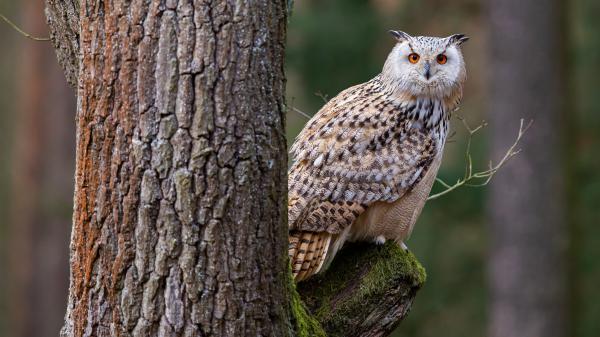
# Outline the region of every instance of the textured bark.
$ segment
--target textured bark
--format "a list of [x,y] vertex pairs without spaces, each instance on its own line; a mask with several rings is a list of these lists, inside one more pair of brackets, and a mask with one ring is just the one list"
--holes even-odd
[[284,82],[283,67],[286,9],[285,1],[215,1],[211,2],[173,1],[82,1],[81,8],[81,57],[78,93],[75,205],[71,243],[71,286],[63,336],[285,336],[291,333],[286,252],[286,144],[284,134]]
[[58,60],[64,71],[67,82],[74,88],[77,84],[79,69],[79,33],[80,29],[79,22],[79,0],[46,0],[46,7],[45,11],[46,17],[50,30],[50,34],[56,53]]
[[[53,47],[46,43],[38,43],[25,39],[20,39],[18,44],[19,56],[19,76],[14,80],[18,85],[15,140],[11,202],[11,221],[7,223],[9,227],[10,270],[5,274],[10,284],[10,310],[6,312],[11,329],[6,335],[17,337],[33,336],[46,337],[55,336],[60,329],[63,313],[56,309],[65,307],[68,285],[68,251],[66,243],[69,235],[73,195],[75,95],[67,85],[62,72],[56,63]],[[43,13],[43,2],[29,1],[21,4],[23,28],[37,35],[45,35],[47,30]]]
[[332,265],[324,274],[299,283],[298,290],[310,311],[319,322],[329,337],[365,337],[388,336],[408,313],[417,292],[425,281],[425,271],[410,252],[404,251],[395,243],[389,242],[382,246],[364,243],[355,243],[347,245],[336,257]]
[[565,188],[565,173],[563,169],[563,148],[565,79],[563,71],[564,49],[561,43],[564,30],[561,1],[492,0],[488,2],[491,33],[490,38],[491,54],[489,58],[491,74],[490,106],[489,117],[492,122],[492,149],[497,158],[513,140],[513,135],[506,130],[516,129],[520,118],[534,118],[534,124],[519,146],[524,150],[494,177],[489,203],[490,225],[489,283],[490,287],[490,322],[488,335],[492,337],[528,337],[541,336],[556,337],[567,336],[568,322],[567,281],[568,270],[566,265],[567,231]]
[[[286,255],[287,233],[285,204],[287,163],[284,134],[284,88],[283,59],[287,3],[281,1],[192,3],[188,1],[82,3],[81,29],[76,27],[77,15],[71,12],[58,15],[60,8],[76,8],[78,3],[46,1],[48,19],[53,31],[71,30],[64,34],[52,33],[60,60],[70,81],[77,78],[78,95],[75,209],[71,242],[71,281],[68,306],[62,336],[163,336],[325,336],[320,323],[305,310],[291,282]],[[386,336],[408,312],[416,291],[424,280],[424,272],[412,256],[389,244],[382,248],[355,247],[344,251],[330,272],[310,282],[319,293],[302,291],[331,336],[358,334],[369,336]],[[81,44],[73,37],[81,30]]]

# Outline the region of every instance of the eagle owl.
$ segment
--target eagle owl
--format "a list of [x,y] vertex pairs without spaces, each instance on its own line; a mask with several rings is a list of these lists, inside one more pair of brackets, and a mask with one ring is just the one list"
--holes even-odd
[[429,194],[440,164],[448,129],[450,115],[460,103],[466,72],[460,45],[468,39],[462,33],[443,38],[422,36],[414,37],[400,31],[390,31],[398,42],[387,58],[381,73],[369,81],[346,89],[324,105],[299,134],[291,149],[294,163],[290,169],[288,185],[289,255],[295,280],[300,281],[325,269],[346,241],[373,240],[380,242],[390,239],[402,244],[408,238]]

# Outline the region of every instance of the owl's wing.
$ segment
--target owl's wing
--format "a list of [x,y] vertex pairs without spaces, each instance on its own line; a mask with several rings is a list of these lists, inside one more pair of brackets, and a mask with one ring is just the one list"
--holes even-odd
[[338,233],[353,222],[368,206],[378,201],[392,202],[401,197],[415,185],[427,171],[437,152],[437,143],[425,128],[414,127],[413,122],[408,116],[416,107],[388,100],[387,95],[369,92],[365,94],[368,89],[364,85],[348,89],[329,102],[309,123],[299,136],[291,149],[296,161],[289,171],[289,190],[288,213],[290,230]]
[[318,272],[333,256],[339,247],[336,235],[349,226],[371,205],[378,201],[394,202],[408,192],[425,175],[438,152],[438,144],[427,129],[429,125],[414,125],[411,117],[418,108],[410,103],[397,102],[384,93],[375,79],[364,84],[349,88],[327,103],[302,131],[291,148],[295,162],[289,171],[288,190],[288,215],[290,232],[288,254],[292,263],[292,271],[296,281],[300,281]]

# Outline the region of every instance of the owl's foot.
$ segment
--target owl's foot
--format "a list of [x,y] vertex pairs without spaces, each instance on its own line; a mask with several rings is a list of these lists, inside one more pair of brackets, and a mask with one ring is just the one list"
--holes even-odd
[[374,243],[378,245],[382,245],[386,242],[386,238],[384,236],[380,235],[375,238]]
[[401,242],[400,244],[401,248],[405,251],[408,251],[408,248],[404,242]]

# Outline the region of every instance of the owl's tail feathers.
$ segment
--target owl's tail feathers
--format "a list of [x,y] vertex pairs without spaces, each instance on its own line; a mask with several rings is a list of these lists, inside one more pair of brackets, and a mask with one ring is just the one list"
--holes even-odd
[[323,266],[332,236],[330,233],[324,232],[292,231],[289,234],[289,243],[288,254],[292,264],[292,271],[295,281],[299,282],[319,272]]

